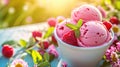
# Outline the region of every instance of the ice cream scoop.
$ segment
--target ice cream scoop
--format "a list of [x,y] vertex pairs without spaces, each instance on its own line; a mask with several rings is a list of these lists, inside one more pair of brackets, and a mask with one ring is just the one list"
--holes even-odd
[[108,40],[109,37],[110,39],[110,35],[109,32],[103,23],[99,21],[89,21],[85,23],[81,26],[80,30],[81,34],[81,36],[79,38],[80,43],[81,41],[80,45],[86,47],[90,47],[102,45],[104,43]]
[[95,7],[91,5],[83,5],[73,10],[71,14],[71,17],[73,20],[74,21],[77,23],[79,19],[82,19],[84,22],[96,20],[97,21],[102,21],[102,16],[99,10]]

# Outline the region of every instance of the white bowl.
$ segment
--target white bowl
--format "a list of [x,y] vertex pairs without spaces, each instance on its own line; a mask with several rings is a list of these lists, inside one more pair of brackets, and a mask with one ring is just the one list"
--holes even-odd
[[98,63],[102,58],[105,53],[105,52],[109,46],[110,46],[114,39],[114,34],[112,30],[111,29],[111,33],[112,37],[110,41],[103,44],[104,45],[93,47],[79,47],[70,45],[64,42],[58,37],[56,33],[56,28],[54,31],[54,35],[58,43],[58,44],[62,58],[65,59],[70,62],[74,64],[72,65],[80,65],[82,67],[96,67],[96,66]]

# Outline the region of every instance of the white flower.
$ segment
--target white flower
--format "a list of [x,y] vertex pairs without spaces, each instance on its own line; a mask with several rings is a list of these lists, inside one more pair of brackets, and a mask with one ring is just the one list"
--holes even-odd
[[26,63],[24,60],[20,59],[16,59],[11,63],[10,67],[28,67],[27,61]]

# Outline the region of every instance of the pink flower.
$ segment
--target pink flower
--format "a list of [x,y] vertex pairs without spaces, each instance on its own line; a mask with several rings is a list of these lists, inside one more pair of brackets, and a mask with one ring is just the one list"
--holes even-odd
[[117,51],[119,51],[120,53],[120,42],[118,42],[116,43],[117,47],[116,45]]
[[56,57],[58,57],[59,56],[57,50],[56,50],[54,45],[50,45],[48,49],[48,53],[51,54],[52,54]]
[[112,65],[112,67],[120,67],[120,58],[117,62],[113,62]]
[[2,2],[5,6],[6,5],[9,3],[9,0],[2,0]]
[[66,62],[62,62],[62,67],[67,67],[67,63]]
[[26,63],[24,60],[20,59],[16,59],[11,63],[10,67],[28,67],[27,61]]
[[116,48],[113,46],[112,46],[108,49],[107,50],[105,54],[107,61],[111,62],[112,60],[111,56],[112,54],[112,53],[116,52]]
[[117,62],[118,60],[118,56],[116,52],[112,52],[110,58],[111,56],[111,61],[113,62]]

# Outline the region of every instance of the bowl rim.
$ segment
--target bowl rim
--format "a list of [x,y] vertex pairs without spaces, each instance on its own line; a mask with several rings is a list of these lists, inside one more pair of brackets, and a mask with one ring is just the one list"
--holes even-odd
[[[114,33],[112,29],[110,31],[112,36],[111,40],[106,43],[105,43],[102,45],[97,46],[93,47],[79,47],[70,45],[62,41],[58,36],[56,32],[56,27],[54,30],[54,36],[58,42],[59,40],[60,43],[64,43],[62,44],[57,43],[59,44],[57,45],[62,45],[73,49],[83,49],[84,50],[89,49],[87,50],[95,49],[99,49],[105,47],[109,45],[111,45],[112,41],[113,43],[114,37]],[[63,44],[64,44],[65,45],[63,45]]]

